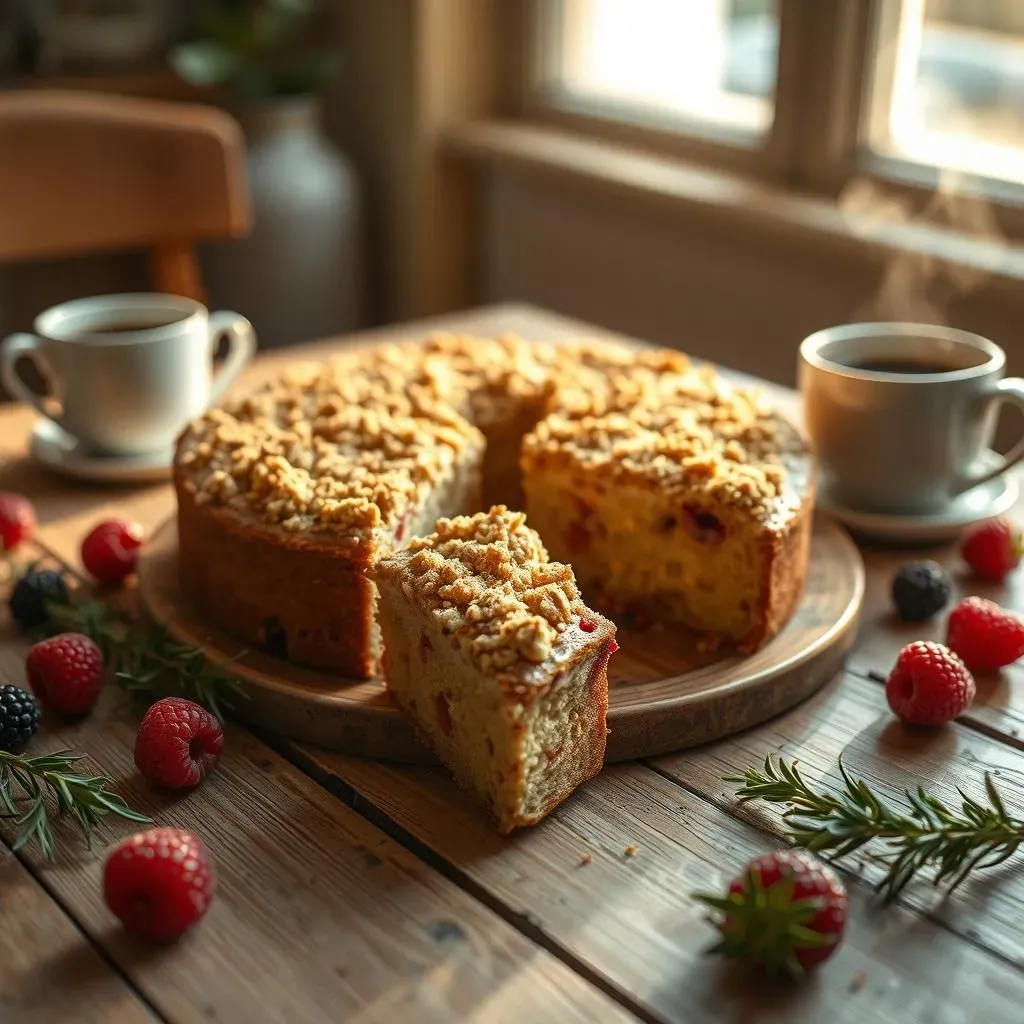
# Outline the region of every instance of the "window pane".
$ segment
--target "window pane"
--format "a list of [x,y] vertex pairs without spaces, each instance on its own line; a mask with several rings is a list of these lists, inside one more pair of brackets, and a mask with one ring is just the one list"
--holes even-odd
[[1024,184],[1024,2],[1020,0],[887,0],[881,10],[876,37],[876,66],[869,113],[868,138],[875,151],[941,167]]
[[582,102],[595,113],[634,119],[695,121],[729,126],[755,133],[766,131],[772,120],[778,45],[778,18],[774,0],[560,0],[554,36],[557,41],[554,76],[557,94],[569,106]]

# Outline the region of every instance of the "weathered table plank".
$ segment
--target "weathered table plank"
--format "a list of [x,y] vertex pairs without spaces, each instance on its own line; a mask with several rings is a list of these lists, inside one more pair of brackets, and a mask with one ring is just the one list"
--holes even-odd
[[[751,1019],[767,1022],[844,1022],[969,1021],[971,999],[988,999],[994,1018],[1012,1019],[1023,983],[1016,969],[903,906],[876,913],[867,885],[851,883],[851,926],[843,949],[812,985],[793,990],[735,974],[700,955],[714,936],[691,892],[722,887],[750,857],[775,845],[766,835],[640,764],[610,766],[540,825],[509,840],[501,839],[441,769],[419,769],[363,761],[309,748],[293,748],[293,754],[347,799],[373,806],[384,824],[424,844],[473,885],[490,895],[505,916],[527,917],[549,940],[633,995],[661,1019],[691,1023]],[[946,1003],[951,971],[975,994]]]
[[38,882],[8,849],[0,846],[0,1020],[20,1024],[47,1024],[72,1020],[86,1024],[140,1024],[157,1020],[119,974],[101,957]]
[[[629,1020],[630,1015],[566,967],[241,729],[228,729],[222,765],[197,791],[176,798],[159,795],[137,774],[131,762],[136,716],[120,694],[109,690],[91,715],[80,723],[49,722],[32,747],[35,753],[67,746],[88,752],[87,766],[110,774],[131,805],[152,814],[160,823],[192,828],[207,842],[218,871],[218,894],[206,918],[184,941],[160,952],[124,934],[103,904],[100,879],[104,847],[129,831],[126,823],[111,822],[88,851],[64,825],[58,828],[66,849],[57,866],[45,866],[30,852],[26,864],[159,1012],[172,1021],[273,1021],[334,1022],[373,1006],[401,1005],[413,1018],[507,1021]],[[22,644],[8,637],[0,646],[0,676],[23,682]]]

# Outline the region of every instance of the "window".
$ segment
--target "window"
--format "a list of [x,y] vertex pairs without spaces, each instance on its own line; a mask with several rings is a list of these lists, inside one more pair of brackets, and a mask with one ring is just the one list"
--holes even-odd
[[901,182],[900,187],[950,187],[996,194],[1005,209],[1024,208],[1024,0],[533,0],[536,60],[527,101],[532,114],[575,123],[579,128],[636,139],[750,167],[799,185],[838,195],[855,177],[874,176]]
[[557,14],[557,31],[562,45],[554,60],[550,82],[561,94],[561,102],[613,116],[723,125],[757,137],[771,126],[777,61],[778,23],[772,0],[690,0],[561,0]]
[[876,61],[868,114],[868,140],[874,151],[937,167],[972,173],[1024,184],[1024,4],[1017,0],[888,0],[880,11],[874,41]]

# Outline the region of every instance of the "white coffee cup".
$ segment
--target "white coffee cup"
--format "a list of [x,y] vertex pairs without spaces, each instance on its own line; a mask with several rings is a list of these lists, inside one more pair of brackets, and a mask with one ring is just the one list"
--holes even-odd
[[944,511],[957,496],[1006,472],[1024,457],[1024,437],[1001,459],[990,452],[1000,405],[1011,402],[1024,410],[1024,380],[1005,377],[1006,358],[1002,348],[983,337],[953,328],[923,324],[881,322],[842,325],[817,332],[804,340],[800,347],[799,378],[806,427],[818,460],[822,495],[857,510],[895,514],[929,514]]
[[[255,336],[249,321],[235,312],[210,312],[199,302],[172,295],[142,293],[90,297],[67,302],[41,313],[34,322],[35,334],[13,334],[0,347],[0,377],[10,393],[31,404],[70,435],[98,453],[125,455],[152,453],[171,445],[185,424],[218,400],[255,353]],[[47,382],[50,394],[44,398],[28,387],[15,368],[19,358],[30,358]],[[228,341],[227,357],[215,369],[214,359],[221,337]]]

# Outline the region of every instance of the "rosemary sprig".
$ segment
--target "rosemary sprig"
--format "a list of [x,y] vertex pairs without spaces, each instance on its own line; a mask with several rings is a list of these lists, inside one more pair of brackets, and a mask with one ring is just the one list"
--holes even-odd
[[910,810],[889,806],[862,780],[851,777],[840,761],[844,789],[838,794],[813,790],[802,777],[795,763],[767,757],[762,771],[748,767],[742,776],[724,779],[738,786],[736,793],[740,800],[763,799],[771,803],[788,805],[783,814],[788,835],[798,845],[816,851],[830,851],[834,860],[849,854],[876,839],[888,846],[880,859],[887,871],[877,886],[887,903],[894,899],[921,870],[933,869],[933,885],[947,885],[951,892],[973,871],[996,866],[1013,856],[1024,843],[1024,820],[1009,815],[989,773],[984,774],[988,805],[982,804],[958,790],[963,801],[959,812],[920,788],[904,791]]
[[49,620],[37,629],[40,637],[53,635],[60,632],[78,632],[89,636],[101,650],[105,663],[109,664],[115,661],[132,627],[132,620],[125,614],[105,603],[92,598],[77,598],[70,596],[67,603],[49,602],[47,608]]
[[160,680],[173,677],[177,688],[223,720],[225,710],[233,706],[236,699],[248,697],[240,681],[206,659],[202,650],[177,642],[165,627],[158,625],[141,626],[135,642],[125,645],[121,650],[115,673],[116,680],[127,692],[148,694],[159,689]]
[[49,620],[38,630],[43,636],[68,631],[80,632],[92,638],[100,648],[106,664],[113,668],[115,681],[127,692],[144,696],[152,696],[160,692],[164,683],[171,683],[179,692],[202,704],[222,721],[236,699],[247,696],[239,681],[215,664],[207,660],[202,650],[177,642],[163,626],[140,621],[107,603],[91,598],[70,596],[66,603],[51,603],[48,608]]
[[[91,844],[92,831],[106,814],[111,814],[132,822],[147,823],[153,819],[130,808],[121,797],[106,788],[110,781],[107,777],[77,775],[68,770],[84,756],[67,749],[50,754],[27,758],[0,750],[0,802],[5,812],[0,816],[13,818],[18,831],[13,847],[16,852],[35,839],[46,861],[53,862],[56,852],[46,795],[55,801],[58,819],[70,813],[80,828],[87,845]],[[15,785],[22,791],[16,794]]]

